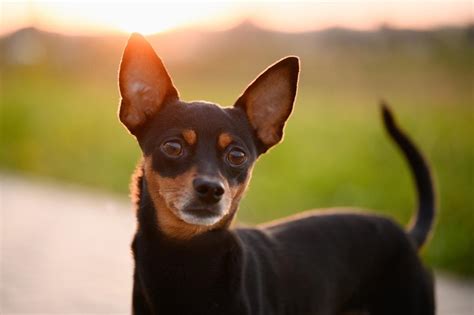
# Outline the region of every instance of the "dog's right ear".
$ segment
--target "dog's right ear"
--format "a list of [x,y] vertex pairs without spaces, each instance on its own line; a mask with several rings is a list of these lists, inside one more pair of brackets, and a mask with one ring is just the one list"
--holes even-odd
[[159,57],[157,56],[152,47],[143,36],[137,33],[133,33],[130,38],[125,48],[120,66],[119,75],[119,87],[122,99],[119,111],[119,116],[120,120],[128,129],[132,134],[136,135],[149,119],[155,116],[161,107],[168,101],[173,99],[178,100],[178,93],[167,71]]

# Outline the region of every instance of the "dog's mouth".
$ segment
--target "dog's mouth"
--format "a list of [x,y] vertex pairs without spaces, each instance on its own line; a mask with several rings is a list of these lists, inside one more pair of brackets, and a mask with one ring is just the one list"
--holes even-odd
[[200,206],[194,206],[192,205],[180,210],[179,215],[182,220],[188,223],[196,225],[202,225],[209,226],[214,224],[218,222],[223,216],[224,212],[221,207],[217,205],[215,206],[206,206],[208,207]]
[[191,208],[184,210],[188,213],[193,215],[197,217],[206,218],[221,214],[219,213],[221,212],[214,210],[216,209],[208,208]]

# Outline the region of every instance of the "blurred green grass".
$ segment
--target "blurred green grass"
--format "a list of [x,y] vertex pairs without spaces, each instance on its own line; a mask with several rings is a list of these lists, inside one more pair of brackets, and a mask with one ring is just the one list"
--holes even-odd
[[[474,154],[473,99],[472,30],[442,30],[420,33],[386,30],[365,34],[339,30],[316,35],[306,34],[297,35],[270,33],[246,27],[216,34],[198,34],[209,41],[184,60],[174,58],[175,50],[164,50],[163,57],[184,100],[204,99],[230,106],[249,82],[270,63],[287,54],[298,54],[302,61],[301,81],[295,110],[287,126],[283,143],[261,158],[255,169],[248,193],[242,204],[238,219],[245,222],[256,223],[312,208],[343,206],[370,208],[393,217],[403,224],[408,222],[414,210],[414,188],[405,162],[385,134],[381,124],[377,102],[380,97],[387,99],[392,106],[401,124],[419,146],[432,165],[439,195],[439,214],[433,239],[423,253],[425,259],[431,266],[474,277],[474,203],[472,199]],[[109,39],[79,39],[84,43],[99,42],[88,46],[76,45],[81,52],[59,64],[52,53],[39,62],[26,65],[12,64],[2,59],[0,165],[2,169],[55,178],[127,194],[130,175],[139,156],[139,148],[118,121],[116,115],[119,97],[116,80],[116,73],[121,51],[126,39],[120,37]],[[153,39],[158,52],[165,47],[168,34]],[[63,40],[74,42],[79,40],[47,37],[48,43]],[[9,49],[5,41],[0,47],[4,53]]]

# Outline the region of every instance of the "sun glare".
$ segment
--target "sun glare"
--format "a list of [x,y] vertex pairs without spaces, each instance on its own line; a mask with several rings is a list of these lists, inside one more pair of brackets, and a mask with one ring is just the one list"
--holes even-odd
[[109,25],[114,25],[117,29],[127,32],[139,32],[145,34],[160,32],[179,27],[183,25],[204,24],[214,21],[216,17],[224,13],[224,6],[210,3],[198,3],[188,2],[190,3],[173,4],[169,3],[160,5],[154,4],[150,4],[142,5],[138,8],[134,10],[130,10],[130,6],[120,5],[114,11],[114,16],[107,21]]
[[91,2],[86,0],[56,1],[47,2],[38,0],[32,0],[28,2],[10,2],[2,3],[2,10],[13,12],[21,12],[21,21],[9,20],[2,22],[2,27],[7,26],[15,27],[15,24],[29,23],[38,27],[59,32],[71,33],[75,34],[109,32],[120,31],[129,33],[134,32],[149,34],[165,31],[185,25],[191,25],[222,24],[232,20],[229,8],[230,2],[217,3],[209,2],[204,3],[185,1],[166,2],[160,1],[148,2],[132,1],[134,0],[116,2],[106,1]]

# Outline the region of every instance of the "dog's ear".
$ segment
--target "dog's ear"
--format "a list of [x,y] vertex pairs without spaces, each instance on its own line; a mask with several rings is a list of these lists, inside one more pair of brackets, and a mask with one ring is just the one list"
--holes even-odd
[[165,103],[173,99],[178,100],[178,93],[167,71],[159,57],[157,56],[152,47],[143,36],[137,33],[133,33],[130,38],[125,48],[120,66],[119,75],[119,87],[122,99],[119,111],[119,116],[120,120],[128,129],[131,133],[136,135],[138,131],[150,118],[154,116]]
[[277,62],[268,68],[253,81],[235,103],[234,107],[243,109],[263,146],[261,149],[262,153],[279,142],[282,138],[285,123],[291,113],[296,94],[299,71],[299,57],[289,56]]

